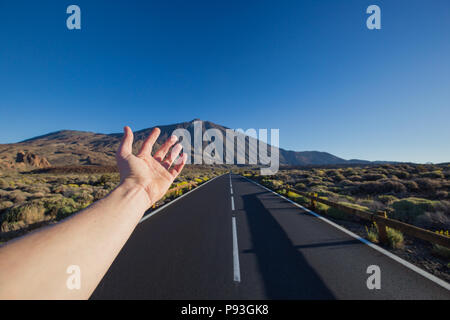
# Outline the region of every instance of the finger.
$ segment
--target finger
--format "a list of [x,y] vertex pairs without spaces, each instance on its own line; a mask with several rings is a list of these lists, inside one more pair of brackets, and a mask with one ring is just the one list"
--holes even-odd
[[180,174],[184,167],[186,163],[188,154],[184,153],[180,156],[181,162],[177,160],[177,164],[169,170],[170,174],[175,178]]
[[181,144],[176,144],[172,149],[169,154],[166,158],[162,163],[163,166],[167,169],[169,169],[182,150],[182,148],[183,148]]
[[124,158],[131,154],[132,152],[133,137],[133,133],[130,127],[126,126],[125,128],[124,126],[124,135],[122,139],[121,143],[117,152],[117,155],[123,158]]
[[156,161],[162,162],[168,152],[173,145],[177,142],[178,138],[175,136],[171,136],[161,147],[155,154],[154,157]]
[[144,142],[138,155],[140,156],[147,155],[151,155],[152,149],[155,143],[161,132],[159,128],[154,128],[150,134]]

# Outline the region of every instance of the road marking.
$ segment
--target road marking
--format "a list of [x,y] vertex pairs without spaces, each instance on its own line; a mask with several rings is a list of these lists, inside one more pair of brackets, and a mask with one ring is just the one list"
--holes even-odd
[[237,239],[236,218],[232,216],[232,224],[233,244],[233,260],[234,280],[236,282],[240,282],[241,280],[240,273],[239,256],[238,243]]
[[235,209],[234,201],[234,197],[232,195],[231,197],[231,203],[232,211],[236,210]]
[[231,195],[233,195],[233,189],[231,179],[231,174],[230,177],[230,185]]
[[223,174],[223,175],[215,177],[212,179],[211,179],[197,187],[180,196],[166,204],[162,206],[148,214],[143,217],[139,222],[140,223],[144,222],[146,220],[152,216],[158,213],[162,210],[166,208],[180,199],[199,189],[205,185],[220,177],[224,176],[226,174]]
[[358,240],[381,253],[385,255],[413,271],[421,275],[431,281],[441,286],[450,291],[450,284],[443,280],[412,264],[392,253],[369,241],[363,238],[341,226],[312,211],[293,201],[279,194],[256,182],[245,177],[242,177],[247,180],[280,197],[305,211],[310,214],[331,225],[350,236]]

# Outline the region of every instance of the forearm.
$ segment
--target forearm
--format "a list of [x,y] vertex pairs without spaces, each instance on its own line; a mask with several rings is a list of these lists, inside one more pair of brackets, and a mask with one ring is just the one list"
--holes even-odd
[[[136,226],[149,204],[149,198],[143,189],[123,184],[106,197],[72,217],[58,224],[20,239],[0,248],[0,299],[86,299],[91,295]],[[70,274],[66,274],[67,268],[72,265],[79,266],[81,273],[81,288],[71,290],[65,285]]]

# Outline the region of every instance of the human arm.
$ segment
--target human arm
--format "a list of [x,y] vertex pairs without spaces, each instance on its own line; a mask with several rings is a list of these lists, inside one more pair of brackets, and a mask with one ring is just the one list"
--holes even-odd
[[[152,157],[152,147],[159,135],[159,129],[154,129],[136,156],[132,154],[133,132],[126,126],[124,137],[117,153],[117,161],[121,178],[120,185],[107,196],[85,209],[60,223],[23,237],[0,248],[0,299],[85,299],[89,298],[140,220],[147,209],[162,197],[183,168],[187,158],[184,153],[172,167],[182,148],[176,143],[177,139],[171,136]],[[78,266],[80,271],[80,289],[68,289],[67,280],[70,276],[67,272],[68,266]]]

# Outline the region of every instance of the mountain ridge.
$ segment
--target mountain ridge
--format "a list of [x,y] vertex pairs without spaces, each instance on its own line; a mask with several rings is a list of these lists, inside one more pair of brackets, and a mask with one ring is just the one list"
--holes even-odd
[[[54,166],[115,165],[115,152],[121,140],[123,133],[114,133],[106,134],[87,131],[69,130],[60,130],[27,139],[17,143],[7,144],[0,144],[0,168],[7,169],[18,169],[22,170],[33,169],[32,165],[22,162],[17,164],[15,156],[19,153],[25,153],[45,159],[44,163]],[[356,159],[346,160],[324,151],[295,151],[279,148],[280,165],[291,165],[295,166],[310,165],[326,165],[388,163],[387,161],[380,161],[374,162]],[[156,126],[161,129],[161,134],[156,144],[159,145],[172,134],[174,130],[182,128],[188,130],[193,137],[194,122],[202,120],[196,119],[191,121],[159,126]],[[147,136],[154,127],[139,130],[134,132],[135,140],[134,151],[138,150]],[[211,129],[217,129],[225,135],[225,130],[230,128],[208,121],[202,121],[202,132]],[[247,136],[246,147],[250,139],[255,139]],[[248,158],[248,153],[246,149],[244,157]],[[207,142],[203,142],[203,147],[207,145]]]

